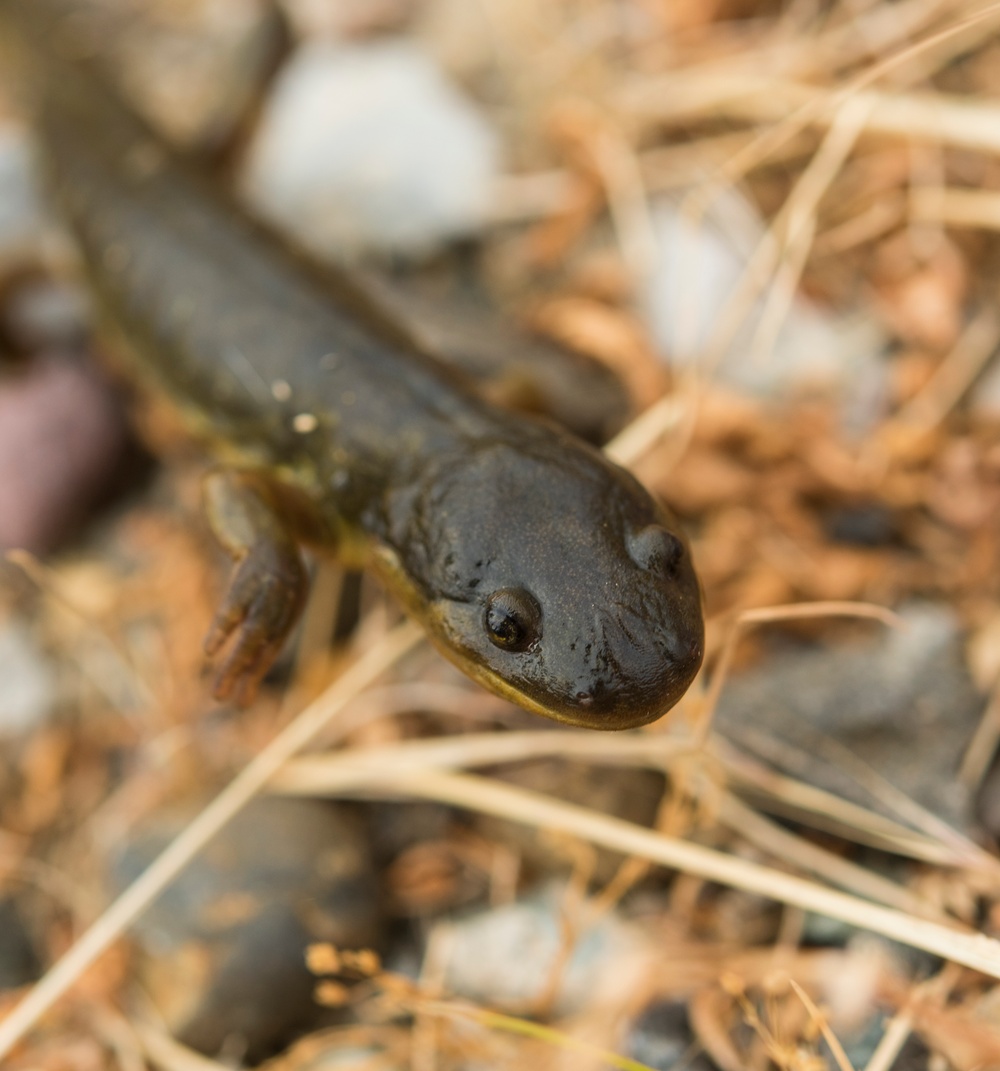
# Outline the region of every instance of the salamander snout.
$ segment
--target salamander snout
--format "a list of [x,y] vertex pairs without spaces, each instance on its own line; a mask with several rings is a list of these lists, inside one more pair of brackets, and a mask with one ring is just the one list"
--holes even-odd
[[700,669],[704,637],[700,590],[689,550],[673,516],[629,475],[599,456],[567,442],[558,451],[541,441],[486,444],[460,458],[433,484],[433,496],[419,503],[419,525],[410,533],[408,561],[429,601],[424,619],[443,652],[490,689],[533,711],[568,724],[597,729],[633,729],[658,718],[680,699]]

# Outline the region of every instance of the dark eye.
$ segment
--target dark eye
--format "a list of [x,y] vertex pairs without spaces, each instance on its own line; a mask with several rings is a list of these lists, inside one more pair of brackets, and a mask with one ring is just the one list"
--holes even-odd
[[659,525],[650,525],[628,536],[627,544],[629,555],[640,567],[662,574],[670,575],[674,574],[684,555],[684,546],[681,540],[667,529]]
[[514,652],[525,651],[540,638],[541,609],[536,599],[528,592],[522,589],[501,589],[492,593],[487,601],[485,615],[485,627],[490,641],[499,648]]

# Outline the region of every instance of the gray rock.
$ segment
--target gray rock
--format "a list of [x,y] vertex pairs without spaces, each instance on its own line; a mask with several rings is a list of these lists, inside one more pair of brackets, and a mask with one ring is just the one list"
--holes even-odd
[[[592,1001],[598,1002],[600,990],[608,985],[608,962],[625,962],[646,943],[636,930],[613,914],[606,915],[579,936],[566,963],[561,962],[566,934],[560,903],[560,888],[554,887],[540,894],[505,906],[473,914],[457,922],[441,923],[431,931],[430,942],[447,950],[443,952],[444,984],[448,992],[500,1009],[523,1013],[546,995],[554,970],[560,967],[559,984],[552,1010],[557,1017],[575,1013]],[[626,985],[627,971],[622,970],[617,980],[619,988]],[[448,934],[440,935],[440,926],[447,926]]]
[[985,704],[965,665],[960,625],[950,609],[937,604],[914,604],[902,610],[905,627],[891,630],[874,624],[862,640],[787,651],[773,655],[761,667],[737,676],[726,685],[715,722],[722,733],[765,757],[781,761],[766,739],[792,743],[809,763],[808,772],[795,768],[794,775],[881,811],[884,807],[852,778],[830,743],[848,752],[882,778],[936,814],[954,822],[966,823],[971,801],[956,779],[959,764]]
[[15,900],[9,898],[0,900],[0,991],[22,987],[35,982],[41,975],[41,964],[37,951],[25,925],[24,918]]
[[[887,1029],[888,1015],[874,1014],[862,1027],[848,1033],[840,1032],[836,1034],[852,1068],[866,1068]],[[911,1033],[892,1065],[893,1071],[924,1071],[928,1068],[930,1053],[927,1047],[919,1037]],[[837,1067],[834,1055],[824,1040],[820,1044],[820,1053],[826,1067]]]
[[0,123],[0,272],[11,268],[26,258],[33,260],[41,243],[44,226],[44,215],[38,191],[33,159],[27,133],[10,124]]
[[248,155],[241,183],[244,194],[257,212],[286,229],[310,250],[333,259],[364,251],[424,254],[448,240],[477,230],[485,217],[499,156],[498,138],[484,116],[445,79],[437,67],[418,48],[400,39],[352,45],[318,41],[302,46],[278,78]]
[[[734,192],[717,199],[700,225],[683,214],[679,202],[663,198],[653,208],[653,225],[657,256],[642,296],[647,318],[659,347],[676,368],[691,365],[703,355],[756,248],[765,234],[764,225],[749,203]],[[885,374],[880,356],[887,341],[877,321],[859,314],[848,317],[823,309],[800,294],[795,294],[779,331],[759,360],[751,353],[765,307],[766,292],[752,306],[713,373],[719,381],[750,394],[768,396],[801,387],[838,387],[860,392],[859,406],[871,406],[871,395],[878,397]]]
[[53,665],[36,643],[28,630],[15,619],[0,623],[0,680],[4,681],[0,695],[0,740],[26,734],[47,722],[54,710],[58,697],[58,687]]
[[683,1002],[659,1001],[647,1007],[630,1027],[627,1046],[628,1055],[633,1059],[658,1071],[671,1071],[676,1067],[683,1067],[693,1071],[708,1071],[714,1066],[704,1055],[691,1056],[700,1048],[689,1026],[686,1006]]
[[0,550],[19,547],[37,554],[50,551],[78,527],[113,480],[128,443],[122,399],[103,374],[85,362],[53,353],[38,357],[23,371],[0,377]]
[[[312,942],[328,942],[341,949],[377,948],[383,938],[379,892],[368,852],[364,828],[349,808],[318,801],[263,799],[253,802],[205,849],[138,922],[134,930],[142,953],[141,980],[167,1023],[182,1041],[201,1052],[216,1054],[223,1048],[245,1052],[249,1060],[258,1060],[327,1016],[312,997],[317,980],[306,967],[305,952]],[[113,878],[120,889],[134,880],[177,833],[190,815],[163,816],[137,835],[114,865]]]
[[37,351],[50,348],[68,349],[82,345],[85,339],[91,311],[87,295],[82,286],[68,280],[33,276],[10,289],[0,313],[0,322],[6,335],[18,347],[26,351]]

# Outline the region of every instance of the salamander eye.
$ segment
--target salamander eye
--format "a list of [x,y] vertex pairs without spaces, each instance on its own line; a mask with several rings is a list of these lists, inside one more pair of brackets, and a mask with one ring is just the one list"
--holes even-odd
[[627,536],[627,548],[630,556],[636,564],[645,569],[665,575],[674,575],[685,553],[684,545],[681,539],[665,528],[659,525],[650,525]]
[[484,621],[488,637],[494,645],[506,651],[519,652],[527,650],[540,639],[541,617],[541,608],[534,596],[522,589],[499,589],[491,594],[487,600]]

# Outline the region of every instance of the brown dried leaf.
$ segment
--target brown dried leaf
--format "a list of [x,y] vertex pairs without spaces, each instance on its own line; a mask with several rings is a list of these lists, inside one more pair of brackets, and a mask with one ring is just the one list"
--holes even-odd
[[940,352],[954,345],[962,329],[969,286],[969,274],[965,259],[952,243],[942,239],[929,261],[921,262],[914,251],[908,235],[904,233],[885,242],[879,250],[877,271],[874,279],[879,309],[891,327],[900,337]]

